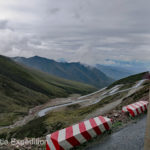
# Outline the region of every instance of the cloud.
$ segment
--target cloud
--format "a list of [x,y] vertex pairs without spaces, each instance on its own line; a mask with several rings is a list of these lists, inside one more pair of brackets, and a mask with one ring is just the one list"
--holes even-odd
[[7,27],[7,25],[8,21],[6,20],[0,20],[0,29],[6,29]]
[[50,8],[50,13],[55,14],[59,12],[61,10],[58,8],[52,8],[51,10]]
[[31,0],[33,1],[25,0],[9,0],[5,1],[0,1],[0,35],[1,33],[0,42],[0,53],[9,56],[22,56],[29,57],[34,55],[38,55],[54,59],[64,58],[65,60],[72,61],[79,61],[86,64],[109,63],[109,64],[113,63],[112,61],[108,62],[107,59],[116,60],[133,61],[131,60],[149,61],[150,49],[150,22],[149,17],[150,11],[149,7],[150,1],[132,0],[134,1],[126,0],[122,1],[118,0],[76,0],[77,1],[69,0]]

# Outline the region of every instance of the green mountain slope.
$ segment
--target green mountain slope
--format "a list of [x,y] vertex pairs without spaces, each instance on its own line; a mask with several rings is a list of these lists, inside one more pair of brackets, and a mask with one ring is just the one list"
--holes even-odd
[[107,86],[111,83],[113,82],[113,80],[105,75],[104,73],[97,69],[93,67],[86,66],[79,63],[56,62],[56,61],[44,58],[37,56],[35,56],[30,58],[18,57],[12,58],[16,61],[29,67],[37,69],[47,73],[50,74],[67,79],[77,81],[95,86],[99,88],[101,88]]
[[7,125],[12,124],[13,121],[19,117],[27,114],[29,109],[30,108],[40,104],[42,104],[46,102],[51,98],[60,97],[65,97],[73,93],[87,94],[96,90],[95,88],[88,85],[59,78],[43,73],[42,72],[29,69],[20,65],[8,58],[3,56],[0,56],[0,125]]
[[[104,97],[103,100],[102,100],[95,104],[89,106],[81,107],[81,106],[77,104],[70,106],[72,107],[68,107],[56,111],[54,110],[50,112],[46,115],[42,117],[35,118],[35,119],[20,127],[14,128],[15,129],[10,129],[9,132],[6,130],[0,132],[0,138],[9,138],[13,137],[23,139],[26,137],[44,137],[48,134],[60,129],[62,129],[73,124],[78,123],[78,122],[83,120],[86,118],[96,110],[103,108],[104,106],[110,104],[111,106],[113,101],[114,102],[125,96],[127,96],[123,100],[123,105],[119,104],[116,109],[122,110],[122,106],[123,106],[136,101],[145,96],[148,95],[150,82],[146,82],[148,83],[144,84],[143,88],[137,91],[133,94],[133,93],[128,97],[128,93],[127,91],[119,93],[117,93],[113,95],[109,95],[108,97]],[[114,86],[118,84],[136,84],[134,83],[143,79],[150,79],[150,76],[148,72],[144,72],[144,73],[137,74],[117,81],[110,86]]]
[[148,78],[149,74],[148,72],[145,72],[141,73],[130,76],[127,77],[116,81],[109,86],[108,88],[110,88],[116,85],[123,84],[135,84],[135,82],[143,79]]

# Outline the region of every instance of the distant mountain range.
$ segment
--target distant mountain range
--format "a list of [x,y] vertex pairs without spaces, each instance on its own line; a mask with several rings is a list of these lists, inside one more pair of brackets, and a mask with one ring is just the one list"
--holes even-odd
[[150,69],[150,61],[140,61],[134,60],[126,61],[122,60],[106,59],[105,62],[107,64],[111,64],[109,65],[102,65],[104,66],[108,68],[108,67],[117,68],[117,71],[119,67],[119,70],[124,70],[131,73],[137,74],[143,72],[149,71]]
[[98,64],[97,63],[96,68],[101,70],[103,72],[108,76],[116,80],[129,76],[134,74],[136,73],[138,73],[132,70],[127,69],[122,67],[117,66],[113,66],[103,65]]
[[40,104],[46,103],[51,98],[62,97],[66,97],[71,94],[75,93],[86,94],[92,92],[96,90],[94,87],[81,83],[63,79],[32,69],[27,68],[21,65],[6,57],[2,56],[0,56],[0,126],[13,124],[14,120],[21,116],[27,115],[28,113],[29,108],[31,108]]
[[92,85],[98,88],[101,88],[107,86],[111,83],[113,82],[113,80],[98,69],[93,67],[82,65],[84,64],[78,63],[73,63],[61,62],[57,62],[53,60],[45,58],[43,58],[38,56],[34,56],[34,57],[27,58],[21,57],[16,57],[12,59],[21,64],[23,64],[27,66],[47,73],[59,77],[66,79],[72,80],[88,84]]

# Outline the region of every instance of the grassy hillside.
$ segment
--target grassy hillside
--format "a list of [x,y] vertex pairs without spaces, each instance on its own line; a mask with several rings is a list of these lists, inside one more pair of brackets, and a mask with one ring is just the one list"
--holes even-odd
[[[60,110],[54,110],[46,115],[47,116],[37,118],[29,122],[25,125],[24,126],[15,128],[11,130],[6,130],[0,132],[0,138],[5,138],[7,137],[8,139],[14,137],[22,139],[22,138],[27,137],[44,137],[49,133],[51,133],[55,131],[76,123],[80,121],[85,119],[88,115],[96,110],[100,109],[105,105],[114,102],[119,99],[125,96],[128,92],[129,91],[125,91],[121,93],[117,93],[104,98],[99,102],[90,106],[82,107],[81,105],[77,104],[70,106]],[[130,96],[123,99],[123,102],[119,105],[118,105],[117,109],[121,110],[122,106],[136,101],[144,96],[148,95],[148,92],[150,83],[148,82],[142,89],[136,92]],[[147,73],[146,72],[139,74],[125,78],[114,83],[117,84],[123,84],[121,83],[128,84],[133,83],[146,77],[147,77]]]
[[113,80],[106,76],[104,73],[97,69],[93,67],[86,66],[79,63],[67,63],[57,62],[53,60],[48,59],[37,56],[33,56],[35,57],[28,58],[18,57],[14,58],[14,60],[29,67],[40,70],[49,74],[50,74],[67,79],[77,81],[95,86],[99,88],[101,88],[109,85]]
[[[78,123],[79,121],[84,120],[85,117],[94,111],[98,109],[102,109],[100,108],[109,103],[115,101],[124,95],[126,93],[120,93],[109,97],[105,98],[97,104],[91,105],[93,106],[79,107],[81,106],[77,104],[71,107],[67,107],[63,110],[53,111],[45,116],[43,117],[37,118],[31,121],[25,125],[14,129],[9,132],[9,137],[13,137],[22,139],[25,137],[42,137],[57,130],[64,128],[72,124]],[[0,134],[0,138],[2,136],[1,132]],[[76,109],[77,108],[79,109]]]
[[43,103],[47,101],[48,101],[49,97],[43,94],[27,88],[19,84],[4,76],[0,75],[0,126],[3,126],[13,124],[13,122],[17,119],[22,116],[27,115],[28,111],[28,109],[35,106]]
[[47,102],[50,98],[61,97],[65,97],[73,93],[87,94],[96,90],[95,88],[88,85],[59,78],[40,72],[26,68],[14,62],[10,59],[6,57],[2,56],[0,56],[0,126],[12,124],[18,117],[23,116],[27,114],[29,109],[30,108],[43,103]]
[[111,88],[116,85],[121,84],[134,84],[135,82],[143,79],[147,76],[148,72],[142,72],[144,73],[137,74],[130,76],[127,77],[116,81],[109,86],[108,88]]

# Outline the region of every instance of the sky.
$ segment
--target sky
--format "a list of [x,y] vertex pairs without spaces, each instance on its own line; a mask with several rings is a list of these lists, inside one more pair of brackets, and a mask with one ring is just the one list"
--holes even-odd
[[149,7],[150,5],[150,0],[73,0],[0,0],[0,54],[12,57],[17,56],[30,57],[36,55],[56,60],[63,58],[70,62],[80,62],[91,65],[98,64],[113,64],[117,61],[134,62],[150,62],[150,21],[149,17],[150,11]]

